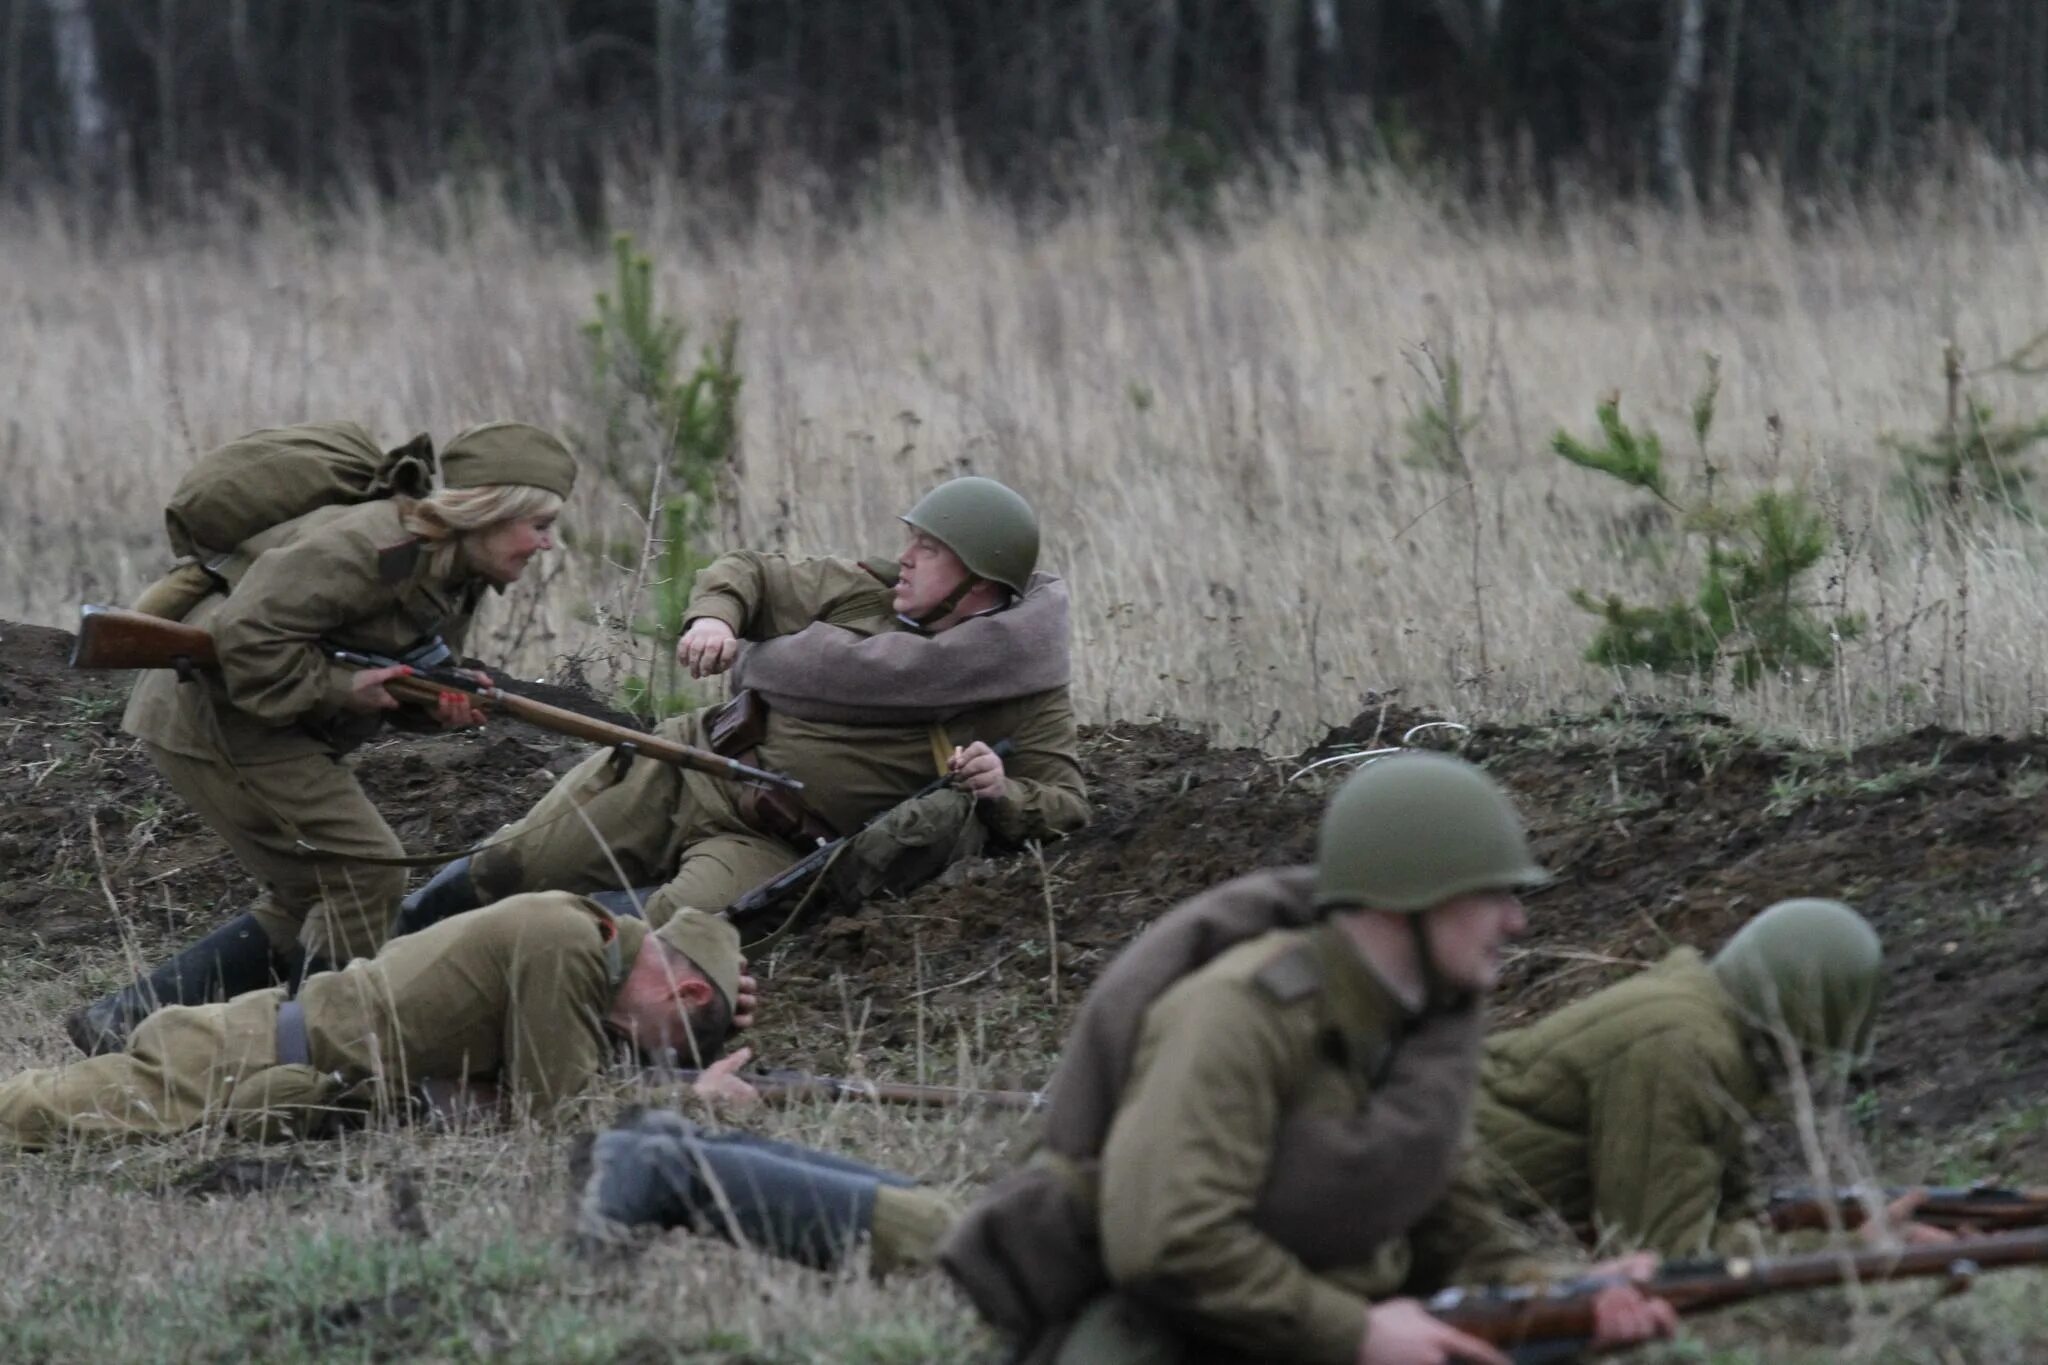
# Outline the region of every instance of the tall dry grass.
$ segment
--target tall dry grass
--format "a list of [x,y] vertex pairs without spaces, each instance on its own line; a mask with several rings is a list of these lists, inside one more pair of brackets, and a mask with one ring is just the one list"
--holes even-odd
[[[1704,695],[1748,718],[1834,742],[1921,720],[2001,730],[2035,723],[2048,651],[2041,533],[1986,516],[1955,541],[1926,533],[1884,491],[1896,464],[1880,437],[1938,423],[1944,338],[1983,362],[2048,327],[2048,196],[1990,163],[1917,206],[1801,213],[1763,192],[1742,220],[1714,224],[1581,205],[1542,231],[1485,228],[1410,191],[1308,176],[1274,199],[1223,201],[1216,230],[1170,229],[1111,188],[1031,224],[945,179],[848,221],[788,191],[746,228],[719,228],[675,186],[635,186],[619,214],[655,252],[665,300],[688,319],[743,318],[746,538],[799,551],[893,549],[895,512],[937,476],[967,467],[1012,481],[1043,509],[1049,558],[1076,586],[1079,701],[1090,718],[1174,713],[1235,739],[1289,746],[1350,715],[1366,689],[1390,689],[1468,717],[1582,707],[1652,687],[1581,661],[1592,623],[1565,594],[1651,585],[1617,550],[1628,500],[1547,452],[1554,427],[1589,428],[1596,398],[1614,389],[1676,449],[1705,351],[1724,357],[1720,447],[1735,482],[1804,484],[1825,499],[1843,540],[1818,590],[1871,619],[1866,639],[1844,645],[1841,679],[1783,679],[1750,696]],[[477,193],[306,218],[250,192],[219,225],[81,236],[55,204],[0,226],[0,615],[62,623],[81,598],[124,598],[164,562],[157,509],[181,468],[206,446],[257,425],[343,414],[391,438],[489,417],[520,417],[595,439],[579,325],[608,270],[603,250],[548,242]],[[593,614],[617,613],[630,575],[589,554],[558,559],[544,604],[515,596],[495,635],[530,670],[564,651],[617,649]],[[1457,478],[1407,464],[1406,421],[1424,399],[1415,347],[1456,348],[1481,422],[1468,438],[1476,508]],[[591,479],[573,509],[586,546],[640,540],[639,511]],[[2011,377],[1982,383],[2003,409],[2048,406]]]

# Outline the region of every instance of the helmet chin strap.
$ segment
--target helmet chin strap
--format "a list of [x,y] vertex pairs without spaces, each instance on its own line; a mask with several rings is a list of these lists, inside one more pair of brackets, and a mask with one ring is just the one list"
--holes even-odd
[[1436,962],[1425,922],[1427,917],[1426,913],[1411,916],[1410,922],[1416,953],[1418,970],[1424,989],[1424,1013],[1433,1014],[1448,1008],[1456,998],[1456,993],[1449,988]]
[[921,629],[929,631],[930,627],[953,613],[968,594],[985,580],[969,572],[946,598],[922,614],[910,619]]

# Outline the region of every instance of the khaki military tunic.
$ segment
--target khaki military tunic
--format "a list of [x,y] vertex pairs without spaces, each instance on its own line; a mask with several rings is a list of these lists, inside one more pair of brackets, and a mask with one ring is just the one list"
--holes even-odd
[[[749,826],[736,805],[736,787],[707,775],[636,760],[621,776],[608,753],[597,753],[562,778],[526,817],[494,838],[472,863],[472,878],[487,897],[546,887],[585,891],[666,882],[646,909],[658,926],[679,908],[720,909],[809,851]],[[1072,706],[1065,687],[971,709],[934,728],[823,723],[771,712],[757,762],[803,780],[805,803],[840,833],[848,833],[943,773],[943,758],[953,747],[1008,738],[1014,744],[1003,798],[977,804],[977,817],[999,838],[1012,842],[1057,836],[1079,827],[1088,816]],[[820,620],[862,635],[907,628],[892,614],[888,579],[854,561],[739,552],[723,556],[698,575],[686,616],[718,618],[748,641],[792,634]],[[686,743],[704,746],[706,710],[666,721],[657,732]]]
[[647,931],[637,920],[614,921],[595,906],[564,892],[519,897],[461,915],[387,945],[376,957],[309,979],[302,995],[309,1064],[279,1065],[276,1026],[282,990],[255,991],[224,1003],[161,1009],[139,1025],[127,1050],[0,1081],[0,1143],[35,1149],[68,1138],[163,1136],[216,1119],[277,1131],[303,1131],[322,1110],[339,1103],[362,1104],[429,1079],[495,1082],[546,1117],[600,1074],[609,1055],[603,1020]]
[[[1278,932],[1236,947],[1165,993],[1147,1014],[1128,1085],[1102,1155],[1099,1184],[1101,1246],[1121,1303],[1096,1304],[1067,1337],[1056,1358],[1064,1365],[1106,1360],[1160,1329],[1184,1342],[1188,1358],[1348,1364],[1357,1358],[1372,1302],[1424,1285],[1434,1288],[1459,1271],[1487,1279],[1514,1272],[1526,1249],[1504,1232],[1471,1185],[1459,1183],[1405,1235],[1392,1236],[1367,1260],[1318,1270],[1251,1219],[1271,1176],[1276,1133],[1300,1116],[1357,1114],[1374,1103],[1372,1072],[1412,1020],[1334,925],[1314,929]],[[1333,1222],[1365,1216],[1373,1190],[1337,1191],[1327,1215]],[[1445,1131],[1422,1139],[1455,1147],[1465,1134]],[[1398,1182],[1403,1172],[1391,1165],[1384,1178]]]
[[382,728],[388,715],[351,713],[345,706],[354,670],[329,660],[320,649],[322,639],[364,652],[396,656],[436,634],[459,652],[484,585],[458,556],[430,554],[401,524],[396,503],[386,500],[317,510],[255,537],[217,570],[233,585],[229,593],[206,598],[185,619],[214,634],[219,672],[183,683],[169,669],[142,672],[123,720],[169,782],[227,842],[265,891],[253,912],[276,948],[288,954],[296,947],[334,962],[373,952],[382,942],[405,886],[405,870],[355,859],[403,856],[404,849],[340,759]]
[[1680,948],[1654,967],[1525,1027],[1499,1033],[1487,1041],[1477,1119],[1484,1168],[1504,1204],[1526,1217],[1547,1214],[1674,1257],[1736,1248],[1758,1203],[1746,1133],[1770,1089],[1732,1000],[1698,952]]

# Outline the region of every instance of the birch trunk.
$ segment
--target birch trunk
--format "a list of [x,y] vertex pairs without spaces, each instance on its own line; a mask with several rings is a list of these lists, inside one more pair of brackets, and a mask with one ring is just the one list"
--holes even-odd
[[1677,30],[1671,72],[1656,118],[1656,162],[1659,193],[1669,201],[1683,201],[1691,198],[1692,182],[1686,147],[1686,131],[1702,74],[1705,24],[1704,0],[1678,0]]
[[59,82],[66,100],[74,170],[84,179],[102,183],[107,172],[113,121],[102,87],[96,41],[85,0],[44,0],[51,16]]

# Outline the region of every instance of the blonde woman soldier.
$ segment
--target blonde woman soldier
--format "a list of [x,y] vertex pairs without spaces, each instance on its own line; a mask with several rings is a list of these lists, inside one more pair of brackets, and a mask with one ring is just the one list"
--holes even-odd
[[[517,581],[535,555],[552,547],[555,521],[576,477],[573,457],[559,438],[531,425],[494,421],[461,432],[441,453],[442,487],[425,498],[392,497],[318,509],[263,531],[208,568],[227,589],[200,602],[184,619],[212,632],[220,666],[183,683],[170,670],[148,670],[136,685],[123,721],[166,780],[221,836],[263,889],[255,905],[129,985],[71,1014],[66,1031],[88,1055],[120,1050],[138,1024],[157,1008],[232,997],[377,952],[405,888],[404,849],[342,760],[390,721],[405,723],[384,684],[402,668],[352,669],[330,660],[322,644],[399,658],[443,642],[458,655],[481,596]],[[432,719],[447,728],[481,720],[464,694],[450,692]],[[329,424],[314,433],[329,438],[345,424]]]

